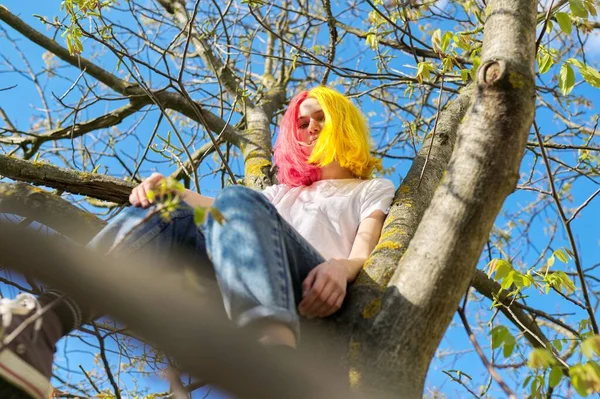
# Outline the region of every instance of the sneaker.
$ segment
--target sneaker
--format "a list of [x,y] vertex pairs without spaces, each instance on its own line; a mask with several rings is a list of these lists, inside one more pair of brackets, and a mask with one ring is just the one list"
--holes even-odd
[[42,309],[35,297],[29,294],[20,294],[13,300],[4,298],[0,299],[0,315],[2,323],[0,330],[0,398],[19,398],[48,399],[52,393],[52,387],[50,383],[55,344],[61,336],[61,324],[54,312],[50,310],[36,318],[35,314]]

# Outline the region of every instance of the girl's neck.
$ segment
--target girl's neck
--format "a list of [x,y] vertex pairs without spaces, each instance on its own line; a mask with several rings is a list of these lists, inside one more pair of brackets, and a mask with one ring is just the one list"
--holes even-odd
[[321,180],[336,179],[347,179],[356,178],[356,176],[349,170],[340,166],[336,161],[335,161],[321,168]]

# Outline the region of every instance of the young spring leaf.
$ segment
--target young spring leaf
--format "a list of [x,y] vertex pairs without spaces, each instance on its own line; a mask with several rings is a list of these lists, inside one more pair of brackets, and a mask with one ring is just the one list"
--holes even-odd
[[572,25],[571,20],[568,14],[563,12],[558,12],[554,15],[561,29],[565,34],[570,35],[572,31]]
[[550,54],[549,53],[545,53],[541,58],[538,63],[539,73],[542,74],[546,73],[552,66],[553,64],[553,60]]
[[505,326],[501,325],[496,325],[490,332],[492,349],[495,349],[499,347],[504,343],[506,336],[510,334],[508,330]]
[[551,353],[546,349],[542,348],[535,348],[530,354],[528,362],[528,367],[535,369],[545,369],[549,367],[555,363],[555,360]]
[[568,263],[569,260],[567,254],[562,249],[558,249],[554,251],[553,255],[559,260],[564,263]]
[[572,13],[576,16],[582,18],[587,18],[588,16],[588,12],[584,5],[583,1],[581,0],[569,0],[570,8]]
[[575,77],[574,72],[572,68],[569,64],[566,63],[561,66],[559,77],[559,86],[563,95],[565,96],[569,94],[572,90],[574,86],[575,82]]
[[590,337],[583,341],[580,347],[581,353],[589,359],[592,359],[596,355],[600,354],[600,336],[596,335]]
[[202,207],[199,207],[194,209],[194,222],[197,226],[201,225],[204,221],[205,218],[206,208]]
[[595,88],[600,88],[600,72],[599,72],[595,69],[589,66],[584,66],[580,68],[580,72],[585,81]]
[[548,382],[550,387],[556,387],[560,382],[562,378],[563,374],[561,367],[557,365],[556,365],[554,366],[553,366],[550,373]]

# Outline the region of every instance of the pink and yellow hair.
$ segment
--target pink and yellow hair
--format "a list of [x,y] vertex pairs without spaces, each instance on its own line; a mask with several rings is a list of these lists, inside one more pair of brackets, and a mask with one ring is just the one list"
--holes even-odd
[[[309,185],[320,179],[320,168],[329,164],[335,160],[343,167],[349,169],[356,177],[369,178],[375,168],[381,170],[381,161],[370,154],[370,136],[366,119],[359,109],[346,97],[333,89],[320,86],[307,91],[303,91],[292,98],[280,124],[279,134],[274,147],[274,161],[278,169],[277,177],[280,183],[294,186]],[[300,104],[308,97],[316,99],[322,108],[325,116],[324,125],[312,150],[301,144],[301,135],[297,126]]]

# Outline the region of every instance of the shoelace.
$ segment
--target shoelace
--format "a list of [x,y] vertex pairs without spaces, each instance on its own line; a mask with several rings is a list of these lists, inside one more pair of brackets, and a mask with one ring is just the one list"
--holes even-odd
[[[11,324],[13,315],[26,315],[35,309],[35,310],[40,311],[41,307],[35,296],[27,293],[19,293],[14,299],[0,298],[0,317],[2,321],[2,330],[0,337],[2,337],[6,328]],[[36,339],[37,333],[40,329],[42,324],[42,317],[40,316],[34,321],[34,340]]]

